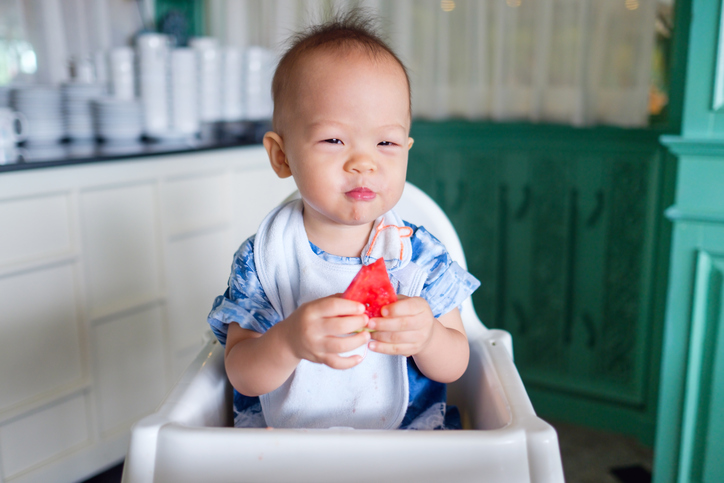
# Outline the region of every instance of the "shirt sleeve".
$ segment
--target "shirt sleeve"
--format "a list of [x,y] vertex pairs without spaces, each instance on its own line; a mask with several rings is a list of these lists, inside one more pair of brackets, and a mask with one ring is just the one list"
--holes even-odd
[[265,333],[268,329],[281,320],[281,316],[274,309],[264,291],[257,275],[254,259],[254,235],[244,242],[234,256],[227,291],[215,299],[207,320],[212,330],[222,345],[226,344],[229,323],[234,322],[238,323],[241,328],[247,329],[260,333]]
[[413,256],[412,261],[422,268],[428,270],[428,277],[423,287],[421,295],[429,304],[433,314],[437,318],[456,308],[480,286],[480,282],[471,274],[457,264],[451,257],[443,244],[423,227],[407,224],[414,230],[411,239]]

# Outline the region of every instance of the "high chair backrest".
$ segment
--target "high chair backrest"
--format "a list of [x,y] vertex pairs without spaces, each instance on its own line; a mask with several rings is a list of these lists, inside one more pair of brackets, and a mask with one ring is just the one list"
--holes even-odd
[[[462,268],[467,269],[465,256],[462,245],[455,229],[448,217],[436,202],[420,189],[411,183],[406,182],[402,197],[394,209],[400,215],[402,219],[418,226],[424,226],[426,230],[443,243],[453,260],[459,264]],[[472,298],[468,297],[462,304],[461,312],[466,331],[469,337],[477,335],[486,329],[477,316],[473,306]]]
[[404,220],[419,226],[423,226],[439,240],[443,243],[451,256],[462,268],[467,269],[466,261],[463,249],[454,227],[442,209],[428,195],[411,183],[406,182],[402,197],[394,209]]

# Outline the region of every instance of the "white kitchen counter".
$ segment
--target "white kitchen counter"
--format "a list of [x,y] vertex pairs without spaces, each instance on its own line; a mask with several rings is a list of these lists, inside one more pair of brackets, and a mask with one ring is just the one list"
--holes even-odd
[[292,179],[279,180],[269,166],[264,149],[257,145],[0,173],[0,401],[0,482],[65,481],[79,480],[121,460],[127,449],[129,428],[137,419],[152,412],[201,346],[207,315],[214,297],[224,292],[234,251],[245,238],[254,233],[263,216],[295,188]]

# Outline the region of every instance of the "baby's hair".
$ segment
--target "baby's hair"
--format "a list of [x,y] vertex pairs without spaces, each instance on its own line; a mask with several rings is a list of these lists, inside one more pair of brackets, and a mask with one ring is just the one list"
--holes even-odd
[[323,23],[309,27],[305,30],[294,35],[288,40],[289,47],[281,58],[276,69],[272,83],[272,95],[274,103],[273,125],[276,131],[281,105],[280,100],[289,89],[294,81],[290,77],[300,60],[308,54],[320,50],[327,50],[344,53],[356,50],[361,50],[376,59],[388,56],[398,63],[404,73],[411,105],[410,79],[406,68],[403,63],[377,32],[377,19],[362,8],[353,8],[346,12],[336,14],[329,20]]

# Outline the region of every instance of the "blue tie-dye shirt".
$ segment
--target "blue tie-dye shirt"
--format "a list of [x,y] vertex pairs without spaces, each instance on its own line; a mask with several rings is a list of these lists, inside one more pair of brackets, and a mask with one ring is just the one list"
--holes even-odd
[[[262,334],[281,320],[281,316],[275,311],[265,293],[257,275],[254,260],[254,235],[244,242],[235,254],[227,291],[215,299],[208,321],[219,342],[225,346],[229,323],[234,322],[245,328]],[[429,273],[420,296],[427,301],[435,318],[444,315],[460,305],[480,284],[476,278],[453,262],[444,246],[424,228],[405,223],[414,230],[411,238],[412,250],[412,262]],[[455,429],[461,427],[455,408],[446,408],[446,385],[429,379],[418,370],[412,357],[408,357],[409,405],[399,429]],[[235,427],[266,427],[259,398],[245,396],[234,390]],[[310,242],[313,251],[327,261],[340,264],[361,265],[361,258],[336,256],[325,252]]]

